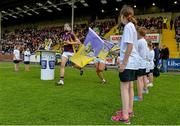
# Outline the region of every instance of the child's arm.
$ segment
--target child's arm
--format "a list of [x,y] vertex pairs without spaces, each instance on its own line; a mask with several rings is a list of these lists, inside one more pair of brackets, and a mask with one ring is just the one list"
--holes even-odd
[[119,65],[120,69],[119,68],[120,72],[123,72],[128,62],[128,60],[133,48],[133,44],[131,43],[127,43],[127,48],[125,53],[124,58],[121,64]]

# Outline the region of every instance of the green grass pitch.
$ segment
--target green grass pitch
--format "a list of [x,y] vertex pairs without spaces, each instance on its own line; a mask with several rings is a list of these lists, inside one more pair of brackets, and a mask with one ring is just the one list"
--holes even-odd
[[[31,72],[24,72],[24,65],[20,64],[20,72],[13,72],[13,63],[0,63],[0,125],[41,125],[87,125],[120,125],[123,123],[111,121],[111,116],[115,114],[115,111],[121,107],[120,97],[118,72],[117,70],[109,69],[104,74],[108,82],[105,86],[101,84],[95,72],[95,68],[85,68],[84,75],[80,76],[78,70],[67,66],[65,73],[65,86],[56,86],[54,82],[58,80],[59,70],[56,66],[55,74],[55,81],[42,81],[40,79],[40,65],[31,65]],[[141,102],[135,102],[134,107],[135,116],[130,120],[133,125],[139,124],[161,125],[165,124],[174,125],[180,125],[180,75],[168,73],[170,74],[161,74],[161,76],[154,81],[154,87],[151,88],[149,94],[144,95],[144,100]]]

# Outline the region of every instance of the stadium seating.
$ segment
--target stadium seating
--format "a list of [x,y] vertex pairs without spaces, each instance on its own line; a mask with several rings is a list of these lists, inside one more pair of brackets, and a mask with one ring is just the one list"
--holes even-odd
[[167,29],[163,29],[162,34],[162,44],[160,45],[165,45],[169,48],[170,54],[170,58],[179,58],[180,56],[178,51],[177,50],[177,46],[175,36],[175,31],[173,30]]
[[[15,45],[17,44],[23,46],[21,47],[25,47],[27,46],[31,48],[31,52],[33,52],[37,50],[40,45],[44,42],[45,38],[51,38],[53,42],[52,46],[54,50],[58,50],[59,48],[58,44],[58,39],[59,35],[63,30],[63,25],[59,25],[61,26],[57,26],[49,27],[47,26],[43,28],[39,29],[37,28],[39,27],[24,28],[20,28],[15,30],[15,33],[6,33],[3,37],[4,40],[0,41],[1,45],[0,49],[1,53],[6,53],[11,54],[13,51],[13,46],[11,45]],[[168,29],[162,29],[163,24],[162,23],[163,18],[161,17],[148,17],[143,19],[138,17],[137,22],[138,20],[138,25],[141,26],[145,27],[148,29],[148,33],[162,33],[162,37],[160,45],[165,45],[169,48],[170,52],[170,58],[177,58],[180,56],[178,51],[177,50],[177,46],[175,38],[175,32],[174,30],[170,30],[169,22],[167,23],[168,25]],[[95,22],[89,23],[75,24],[74,28],[74,32],[81,42],[83,42],[87,33],[88,27],[97,28],[98,28],[100,32],[100,36],[105,37],[103,38],[109,39],[110,35],[120,34],[122,29],[122,28],[117,25],[116,26],[115,20],[96,20]]]

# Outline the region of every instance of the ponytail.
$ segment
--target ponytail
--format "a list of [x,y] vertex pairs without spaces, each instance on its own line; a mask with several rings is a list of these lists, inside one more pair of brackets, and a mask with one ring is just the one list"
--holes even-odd
[[137,26],[137,21],[135,17],[136,16],[130,16],[129,18],[128,16],[128,21],[133,23],[135,26],[136,28]]
[[123,16],[127,18],[128,21],[133,23],[135,26],[136,28],[137,24],[137,21],[135,17],[134,16],[134,11],[132,7],[127,5],[124,5],[121,10],[120,12],[120,16],[119,17]]

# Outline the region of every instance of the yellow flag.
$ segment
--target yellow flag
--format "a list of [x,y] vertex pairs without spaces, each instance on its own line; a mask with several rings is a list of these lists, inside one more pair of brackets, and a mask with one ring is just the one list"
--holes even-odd
[[98,57],[104,60],[105,60],[109,52],[110,51],[106,51],[105,49],[102,49],[98,55]]
[[83,67],[89,63],[90,62],[94,60],[94,57],[92,57],[88,56],[88,53],[90,53],[85,50],[87,50],[85,46],[83,45],[81,45],[80,49],[76,52],[78,53],[76,53],[70,58],[71,62],[72,62],[78,66],[82,68]]

